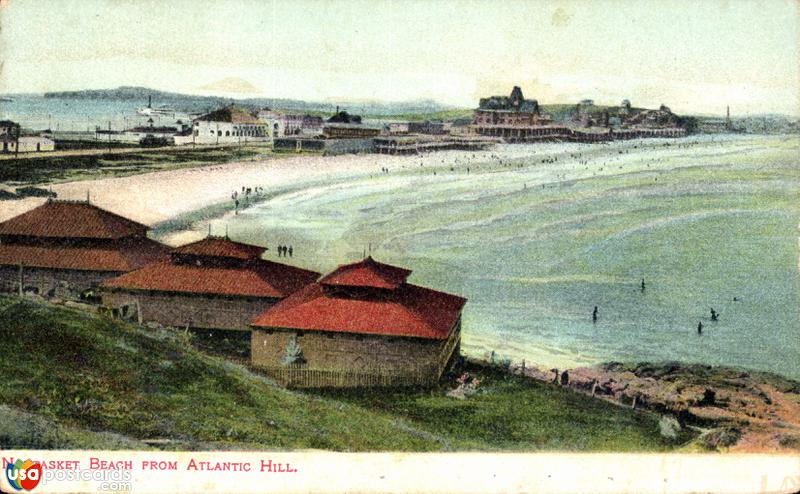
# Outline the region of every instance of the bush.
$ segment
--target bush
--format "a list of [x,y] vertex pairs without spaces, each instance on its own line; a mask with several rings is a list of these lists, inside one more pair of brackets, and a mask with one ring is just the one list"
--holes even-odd
[[703,445],[710,450],[715,450],[732,446],[738,441],[742,434],[741,430],[735,427],[724,427],[710,432],[703,437]]
[[29,186],[24,187],[20,187],[16,189],[16,195],[20,197],[50,197],[54,198],[58,196],[56,193],[44,188]]
[[800,434],[792,434],[781,437],[779,440],[779,445],[784,448],[800,450]]
[[168,138],[164,137],[157,137],[149,134],[139,140],[142,147],[162,147],[171,145],[172,143]]
[[57,427],[51,422],[43,418],[11,408],[5,405],[0,405],[0,444],[5,449],[19,448],[32,449],[57,449],[62,445],[59,436]]

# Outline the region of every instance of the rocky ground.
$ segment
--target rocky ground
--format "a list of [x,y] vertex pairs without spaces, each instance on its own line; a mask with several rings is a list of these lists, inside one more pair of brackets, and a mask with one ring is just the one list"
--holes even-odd
[[512,371],[538,380],[553,382],[585,394],[621,405],[662,414],[661,428],[664,434],[674,433],[671,428],[693,427],[701,429],[700,444],[710,449],[723,449],[734,452],[755,452],[800,451],[800,383],[772,374],[732,368],[671,363],[661,364],[632,364],[609,363],[601,365],[560,371],[514,367]]

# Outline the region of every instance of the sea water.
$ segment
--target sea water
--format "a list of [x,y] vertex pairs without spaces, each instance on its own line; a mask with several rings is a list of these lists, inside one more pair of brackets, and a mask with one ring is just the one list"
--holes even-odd
[[[342,183],[302,187],[216,221],[215,232],[227,226],[235,238],[270,245],[269,258],[278,260],[274,245],[293,245],[294,257],[288,262],[324,272],[371,252],[376,259],[414,269],[409,281],[467,297],[463,318],[463,350],[468,354],[508,359],[548,368],[593,364],[604,361],[670,361],[739,366],[800,378],[800,277],[798,273],[798,223],[800,219],[800,141],[799,137],[716,136],[668,140],[627,141],[604,145],[550,144],[501,146],[489,152],[449,153],[408,159],[383,174],[382,157],[376,156],[375,175]],[[717,322],[710,319],[712,307],[719,315]],[[597,322],[592,319],[593,307],[599,308]]]

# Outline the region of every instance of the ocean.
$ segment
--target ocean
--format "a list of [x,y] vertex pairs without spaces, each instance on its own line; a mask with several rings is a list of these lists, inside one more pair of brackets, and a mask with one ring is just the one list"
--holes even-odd
[[[94,132],[96,127],[107,130],[110,124],[112,130],[118,131],[138,126],[148,125],[148,116],[137,115],[137,109],[148,106],[147,100],[97,99],[49,98],[36,94],[13,94],[10,101],[0,101],[0,120],[7,119],[20,123],[24,128],[39,131],[50,129],[57,132]],[[177,112],[166,115],[156,115],[152,117],[155,126],[173,126],[177,121],[188,122],[193,118],[185,112]],[[159,105],[153,102],[154,107]]]
[[[324,272],[371,252],[376,259],[414,269],[409,281],[468,297],[463,320],[463,350],[467,355],[490,356],[547,368],[563,368],[609,361],[673,361],[746,367],[800,379],[800,274],[798,270],[798,225],[800,218],[800,139],[796,136],[703,136],[674,140],[627,141],[603,145],[561,144],[505,145],[480,153],[446,152],[425,159],[442,160],[437,171],[412,158],[382,174],[383,157],[375,156],[375,175],[341,183],[303,187],[212,221],[215,232],[228,228],[234,238],[269,245],[271,259],[278,244],[293,245],[293,263]],[[695,329],[701,321],[705,329],[700,336]],[[591,320],[594,307],[598,308],[598,321]],[[711,321],[712,307],[720,316]]]

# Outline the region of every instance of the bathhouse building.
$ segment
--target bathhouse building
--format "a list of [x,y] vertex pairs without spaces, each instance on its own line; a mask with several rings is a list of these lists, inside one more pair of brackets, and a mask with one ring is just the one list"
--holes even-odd
[[259,120],[256,116],[249,112],[231,105],[219,109],[201,116],[193,120],[193,129],[190,138],[176,140],[176,144],[229,144],[268,140],[271,134],[266,122]]
[[253,365],[261,368],[280,382],[291,387],[331,387],[429,385],[437,381],[453,357],[459,355],[461,328],[461,313],[466,299],[406,282],[412,271],[378,262],[368,257],[360,262],[341,266],[315,283],[309,285],[265,311],[252,322],[251,358]]
[[210,237],[176,248],[170,252],[168,258],[106,281],[101,286],[102,304],[121,313],[133,314],[132,318],[142,322],[153,322],[169,326],[200,329],[249,331],[249,322],[272,305],[317,279],[319,273],[261,259],[265,248],[233,241],[226,237]]
[[148,227],[100,208],[86,201],[64,201],[50,199],[39,207],[0,223],[0,289],[9,292],[22,290],[62,298],[76,298],[102,281],[136,269],[165,257],[168,251],[167,247],[147,237]]

